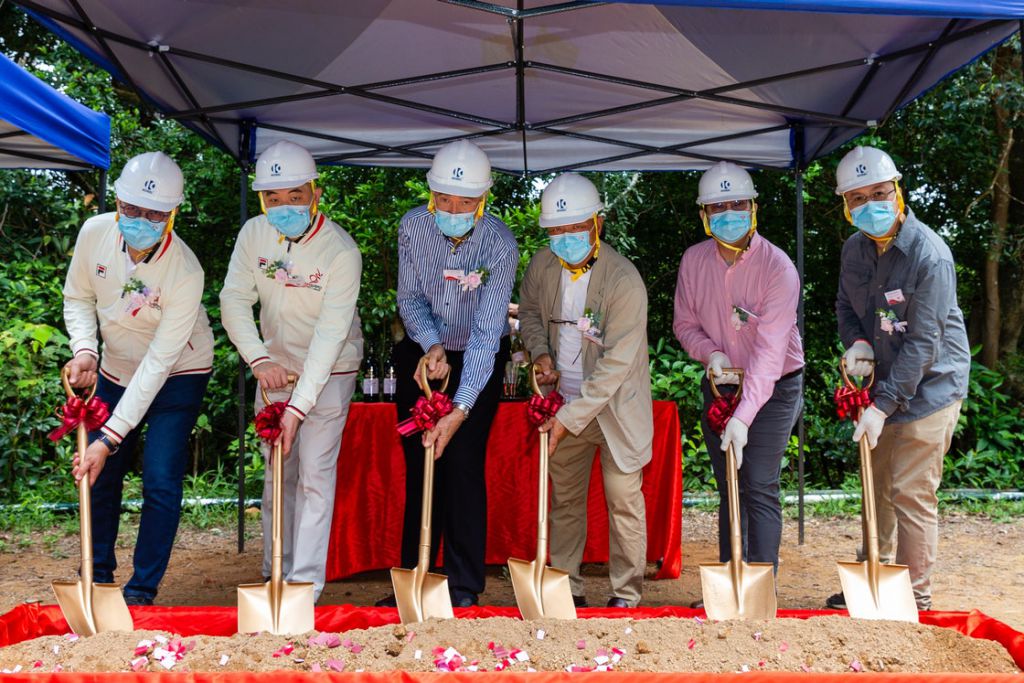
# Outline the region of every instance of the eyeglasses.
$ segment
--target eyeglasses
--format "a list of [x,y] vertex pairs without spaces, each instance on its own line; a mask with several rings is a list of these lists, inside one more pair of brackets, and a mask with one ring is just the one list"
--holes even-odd
[[750,200],[733,200],[704,205],[706,212],[710,214],[718,213],[730,210],[737,211],[749,210],[751,207]]
[[870,201],[874,201],[879,202],[886,201],[896,193],[896,187],[886,190],[877,190],[869,194],[863,193],[857,193],[847,198],[847,205],[851,208],[856,208]]
[[130,218],[137,218],[141,216],[150,221],[155,223],[167,221],[172,213],[170,212],[151,210],[125,203],[119,200],[117,203],[120,213]]

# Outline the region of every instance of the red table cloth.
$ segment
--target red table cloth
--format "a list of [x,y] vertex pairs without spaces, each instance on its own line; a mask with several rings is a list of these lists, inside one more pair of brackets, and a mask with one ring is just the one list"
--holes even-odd
[[[396,406],[389,403],[353,403],[344,432],[337,470],[337,486],[327,565],[327,580],[336,580],[367,570],[392,568],[399,565],[405,488],[405,461],[396,427]],[[486,556],[487,564],[504,564],[509,557],[532,560],[536,551],[538,435],[526,420],[526,402],[504,402],[499,405],[487,445],[488,530]],[[654,402],[653,460],[644,469],[643,491],[646,501],[647,561],[662,563],[656,579],[678,578],[681,566],[682,462],[678,413],[674,402]],[[592,469],[588,509],[588,537],[584,555],[584,562],[606,562],[608,558],[608,524],[599,465]]]

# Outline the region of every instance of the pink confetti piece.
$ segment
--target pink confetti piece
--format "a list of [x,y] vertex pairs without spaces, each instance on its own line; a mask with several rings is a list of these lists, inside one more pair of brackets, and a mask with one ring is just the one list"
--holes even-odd
[[317,635],[309,638],[307,642],[310,647],[317,646],[331,648],[335,648],[341,646],[342,642],[337,633],[320,633]]
[[696,643],[695,639],[691,638],[688,642],[687,647],[691,650],[695,648]]
[[702,625],[705,623],[705,620],[699,616],[694,616],[696,617],[692,617],[697,624]]
[[52,672],[57,673],[59,673],[63,671],[63,666],[59,663],[58,663],[53,666]]
[[756,641],[760,641],[762,637],[763,633],[759,631],[754,633],[752,637]]
[[760,667],[764,667],[766,664],[765,660],[759,660],[758,665]]
[[168,643],[168,639],[164,636],[160,634],[158,634],[154,636],[154,640],[159,643],[163,645]]
[[37,660],[32,664],[33,668],[40,668],[43,666],[43,662],[41,660]]
[[856,659],[850,663],[849,668],[855,672],[862,672],[863,668],[862,664]]
[[596,652],[597,657],[598,656],[606,656],[609,654],[607,649],[603,647],[599,647]]
[[613,654],[618,654],[616,655],[624,656],[626,652],[622,649],[617,647],[612,647],[611,650]]
[[354,643],[353,642],[350,638],[347,638],[342,641],[342,645],[347,648],[352,647],[350,646]]
[[272,657],[277,658],[284,656],[290,655],[294,651],[294,647],[292,643],[288,643],[280,648],[280,649],[273,653]]
[[566,667],[566,671],[573,673],[582,673],[594,671],[596,670],[595,667],[577,665],[573,664]]
[[145,657],[139,657],[132,660],[130,664],[131,668],[133,672],[137,672],[144,671],[148,663],[148,659]]
[[316,673],[322,672],[322,669],[319,663],[313,663],[311,666],[311,671],[314,672],[318,672]]
[[329,670],[336,672],[342,672],[344,669],[344,661],[337,659],[328,659],[325,664]]
[[779,651],[783,653],[787,651],[789,648],[789,644],[784,641],[780,643],[779,647]]
[[585,649],[586,645],[585,640],[580,639],[576,643],[576,648],[581,650]]
[[415,637],[415,632],[409,631],[411,632],[408,632],[405,639],[407,643],[412,641],[411,640]]
[[805,664],[801,664],[800,667],[801,671],[808,673],[812,671],[810,667]]
[[80,638],[77,634],[73,633],[68,633],[63,636],[69,641],[72,642],[76,641]]
[[351,648],[348,649],[354,654],[358,654],[364,649],[362,645],[357,644],[353,644]]

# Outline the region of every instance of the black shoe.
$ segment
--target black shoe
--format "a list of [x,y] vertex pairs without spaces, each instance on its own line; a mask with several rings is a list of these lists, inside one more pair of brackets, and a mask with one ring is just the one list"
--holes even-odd
[[695,609],[704,609],[705,605],[703,599],[698,599],[689,604],[690,608]]
[[608,600],[607,607],[610,608],[629,608],[630,606],[626,600],[618,597],[613,597]]
[[839,592],[828,597],[825,603],[827,609],[831,609],[842,610],[847,609],[847,606],[843,592]]
[[463,594],[458,596],[454,596],[452,601],[453,607],[458,607],[463,608],[476,606],[479,602],[478,596],[474,594]]
[[153,605],[153,599],[145,596],[132,594],[134,595],[125,595],[124,600],[126,605],[131,606],[149,606]]
[[576,608],[584,608],[589,607],[585,596],[582,596],[573,594],[572,597],[573,603]]
[[379,600],[374,603],[375,607],[388,608],[397,608],[397,600],[394,594],[391,595]]

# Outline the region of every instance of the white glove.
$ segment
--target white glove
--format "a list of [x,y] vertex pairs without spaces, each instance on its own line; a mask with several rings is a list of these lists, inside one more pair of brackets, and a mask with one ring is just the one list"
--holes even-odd
[[887,417],[884,412],[876,408],[874,404],[870,404],[863,412],[859,421],[855,422],[856,426],[853,436],[853,442],[859,442],[862,435],[867,435],[869,448],[875,448]]
[[726,354],[720,351],[716,351],[711,354],[707,368],[707,376],[709,381],[713,382],[717,385],[730,384],[739,384],[739,376],[735,373],[725,373],[723,369],[734,367]]
[[853,377],[864,377],[868,376],[872,373],[874,366],[874,353],[870,344],[863,340],[859,340],[854,342],[844,355],[843,360],[847,374]]
[[727,422],[721,441],[721,449],[724,453],[731,444],[735,457],[737,471],[741,468],[743,460],[743,449],[747,443],[748,437],[748,427],[744,422],[734,417]]

